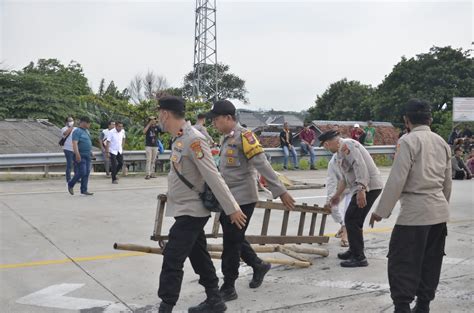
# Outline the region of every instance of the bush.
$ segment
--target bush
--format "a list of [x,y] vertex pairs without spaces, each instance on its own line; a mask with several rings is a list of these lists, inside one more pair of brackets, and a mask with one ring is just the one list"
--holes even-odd
[[274,171],[282,171],[283,169],[283,164],[281,163],[271,163],[272,167]]
[[304,170],[308,170],[310,167],[310,163],[308,159],[300,159],[299,162],[299,169]]
[[329,160],[325,157],[320,157],[316,159],[315,165],[317,169],[327,169],[328,167]]
[[382,167],[387,167],[392,166],[393,162],[393,159],[390,157],[386,155],[375,155],[371,157],[373,158],[376,165]]

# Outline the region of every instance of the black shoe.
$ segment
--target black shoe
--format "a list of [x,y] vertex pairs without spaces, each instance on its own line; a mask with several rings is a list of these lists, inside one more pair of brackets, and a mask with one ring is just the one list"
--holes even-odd
[[271,268],[271,264],[270,263],[262,262],[262,263],[258,265],[253,268],[253,277],[249,285],[250,288],[257,288],[261,285],[266,274]]
[[196,306],[188,308],[188,313],[221,313],[226,311],[227,307],[222,299],[218,288],[212,289],[206,289],[207,298],[205,301]]
[[172,313],[173,307],[173,305],[166,303],[162,301],[160,304],[159,308],[158,313]]
[[92,193],[87,191],[83,193],[80,194],[86,196],[91,196],[95,193]]
[[310,170],[317,170],[317,168],[313,166],[312,167],[311,165]]
[[228,287],[224,284],[219,291],[223,301],[226,302],[230,301],[235,300],[238,298],[238,293],[237,295],[235,287]]
[[411,312],[410,307],[408,303],[402,303],[400,304],[395,304],[394,313],[409,313]]
[[74,192],[73,187],[69,187],[68,185],[68,192],[72,195],[74,195]]
[[359,259],[353,258],[350,259],[342,262],[339,264],[343,267],[364,267],[368,266],[368,263],[366,258]]
[[352,256],[352,252],[349,250],[346,251],[341,253],[339,253],[338,252],[337,257],[342,260],[349,260]]
[[429,313],[430,311],[430,307],[429,309],[430,302],[428,301],[418,301],[417,299],[415,307],[410,311],[413,313]]

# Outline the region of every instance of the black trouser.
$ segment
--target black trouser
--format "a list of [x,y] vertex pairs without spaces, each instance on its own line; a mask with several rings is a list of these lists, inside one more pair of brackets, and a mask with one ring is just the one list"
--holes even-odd
[[234,286],[234,282],[238,278],[239,272],[240,258],[242,258],[246,264],[252,267],[262,263],[262,261],[257,255],[250,245],[245,239],[245,233],[248,226],[255,207],[256,203],[251,203],[249,204],[241,205],[240,207],[242,211],[247,217],[246,225],[242,229],[238,229],[233,223],[232,225],[230,219],[223,211],[220,215],[220,221],[223,231],[223,249],[221,267],[222,265],[222,272],[224,276],[224,283],[228,286]]
[[199,283],[207,289],[218,288],[218,280],[215,269],[207,249],[207,243],[203,228],[210,217],[201,217],[181,216],[176,218],[175,222],[171,228],[169,234],[169,240],[166,245],[163,252],[163,261],[162,270],[160,276],[160,283],[158,291],[158,296],[165,302],[172,305],[175,305],[179,297],[183,276],[183,265],[188,256],[192,266],[196,274],[200,275]]
[[121,153],[117,152],[117,155],[110,153],[111,165],[111,169],[112,181],[115,181],[117,178],[117,173],[122,169],[123,163],[123,157]]
[[464,180],[466,175],[464,171],[462,170],[458,171],[455,171],[455,174],[454,179],[459,180]]
[[416,295],[419,301],[428,302],[434,299],[436,290],[439,280],[447,233],[447,227],[445,222],[440,224],[423,226],[408,226],[396,225],[393,229],[389,246],[388,261],[388,275],[392,300],[397,305],[411,303]]
[[363,230],[363,226],[365,219],[371,208],[373,204],[381,192],[381,188],[377,190],[372,190],[366,193],[366,200],[367,204],[364,208],[359,208],[357,204],[356,194],[354,194],[348,207],[345,214],[345,224],[348,236],[349,245],[349,249],[352,253],[353,257],[357,259],[361,259],[365,258],[364,249]]

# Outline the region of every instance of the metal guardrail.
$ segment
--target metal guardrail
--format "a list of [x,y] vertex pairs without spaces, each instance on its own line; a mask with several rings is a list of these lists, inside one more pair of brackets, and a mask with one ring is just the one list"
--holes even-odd
[[[7,168],[35,166],[62,165],[66,164],[64,153],[32,153],[30,154],[0,154],[0,168]],[[146,154],[144,150],[140,151],[124,151],[123,155],[126,162],[142,161],[146,161]],[[370,154],[376,154],[393,155],[395,152],[395,146],[392,145],[388,146],[372,146],[366,147]],[[273,158],[280,158],[284,156],[281,148],[268,148],[264,151]],[[331,153],[322,148],[318,147],[314,149],[317,156],[321,157],[323,156],[330,157]],[[158,155],[158,160],[168,160],[170,157],[170,150],[165,150],[163,154]],[[99,163],[103,162],[103,157],[101,152],[93,152],[96,159],[93,163]],[[300,155],[300,148],[296,148],[298,155]]]

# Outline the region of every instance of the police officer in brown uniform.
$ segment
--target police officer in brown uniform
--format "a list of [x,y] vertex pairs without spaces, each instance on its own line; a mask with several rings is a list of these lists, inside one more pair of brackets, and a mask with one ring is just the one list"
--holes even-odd
[[216,167],[205,137],[184,119],[185,109],[185,102],[180,98],[169,96],[159,99],[159,127],[173,136],[172,151],[170,160],[171,168],[168,177],[168,186],[166,215],[175,218],[175,222],[169,231],[169,239],[163,251],[163,262],[158,293],[162,301],[158,312],[171,312],[178,299],[183,276],[183,265],[188,256],[195,272],[200,276],[199,283],[205,287],[207,299],[197,306],[189,308],[189,312],[195,313],[202,312],[223,312],[227,309],[218,290],[218,279],[208,251],[205,235],[203,229],[210,216],[210,211],[204,207],[197,191],[190,189],[177,174],[179,173],[201,193],[205,183],[211,188],[224,211],[221,215],[228,215],[229,222],[238,229],[245,227],[246,217],[235,200]]
[[400,212],[392,232],[389,248],[388,259],[388,273],[391,295],[397,313],[410,313],[410,303],[417,297],[416,306],[412,312],[421,313],[429,313],[429,304],[434,298],[440,275],[447,231],[446,223],[449,218],[449,204],[452,183],[451,174],[451,155],[450,148],[444,139],[430,130],[431,118],[431,105],[425,101],[413,99],[406,104],[404,121],[410,132],[399,139],[398,151],[383,193],[376,209],[372,215],[370,223],[373,228],[374,222],[390,216],[396,203],[400,200]]
[[341,264],[342,267],[358,267],[369,266],[364,253],[363,226],[366,217],[375,201],[382,191],[383,184],[380,173],[368,151],[358,142],[352,139],[341,139],[337,131],[331,130],[322,134],[318,138],[323,146],[332,153],[336,153],[336,162],[340,169],[343,177],[339,182],[337,191],[330,200],[331,206],[335,206],[340,202],[341,196],[348,187],[352,197],[345,214],[344,220],[348,236],[349,248],[346,252],[338,254],[338,258],[344,260]]
[[[267,180],[268,186],[274,198],[279,197],[287,208],[294,208],[294,200],[280,181],[265,156],[263,148],[258,141],[254,133],[240,126],[236,120],[236,110],[233,104],[227,100],[221,100],[216,102],[208,114],[217,130],[223,134],[220,156],[219,170],[241,209],[247,217],[247,225],[253,213],[258,198],[257,171]],[[220,219],[223,231],[222,271],[224,275],[224,282],[220,291],[225,302],[238,298],[235,288],[235,281],[238,277],[238,273],[240,258],[253,268],[253,277],[249,285],[251,289],[261,286],[264,277],[271,267],[269,263],[263,262],[256,254],[249,243],[245,239],[245,233],[247,226],[241,228],[236,227],[226,215],[221,214]]]

